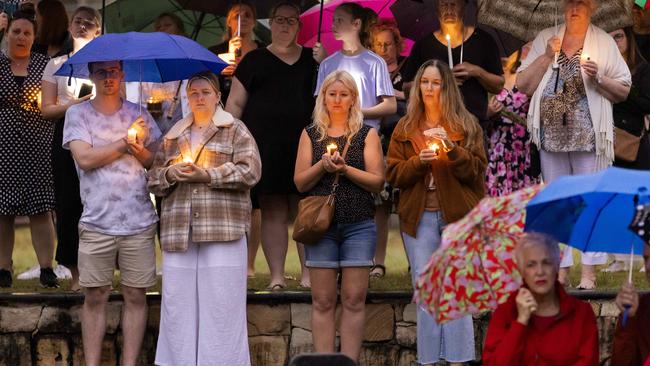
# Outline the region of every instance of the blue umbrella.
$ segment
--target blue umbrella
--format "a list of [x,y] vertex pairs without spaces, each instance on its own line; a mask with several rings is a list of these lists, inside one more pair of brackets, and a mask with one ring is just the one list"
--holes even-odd
[[648,195],[650,184],[650,172],[612,167],[594,174],[562,177],[549,185],[530,201],[526,209],[527,213],[525,230],[545,233],[552,236],[559,241],[586,252],[629,253],[641,254],[643,249],[643,240],[628,228],[635,214],[635,197]]
[[[526,221],[525,230],[545,233],[552,236],[559,241],[586,252],[630,253],[630,271],[627,279],[631,283],[632,278],[632,264],[633,254],[642,254],[644,242],[634,231],[630,230],[630,223],[635,217],[640,199],[644,201],[648,199],[650,180],[650,172],[612,167],[594,174],[562,177],[549,185],[528,203],[526,210]],[[628,316],[629,306],[625,306],[625,310],[622,322],[624,327]]]
[[218,75],[228,64],[196,42],[188,38],[159,32],[149,33],[130,32],[124,33],[106,34],[95,39],[85,46],[62,65],[55,75],[89,79],[87,63],[94,62],[122,60],[125,74],[125,81],[166,82],[187,79],[195,73],[209,70]]

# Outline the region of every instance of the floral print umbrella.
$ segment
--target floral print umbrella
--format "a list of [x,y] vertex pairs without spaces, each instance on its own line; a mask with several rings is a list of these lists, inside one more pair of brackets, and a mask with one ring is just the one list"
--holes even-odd
[[417,281],[414,298],[417,303],[434,316],[439,323],[457,319],[465,315],[494,310],[500,304],[506,301],[510,293],[520,287],[522,281],[514,260],[514,250],[517,240],[524,232],[526,205],[541,189],[541,185],[535,185],[501,197],[485,198],[462,219],[447,226],[443,231],[441,247],[433,255]]

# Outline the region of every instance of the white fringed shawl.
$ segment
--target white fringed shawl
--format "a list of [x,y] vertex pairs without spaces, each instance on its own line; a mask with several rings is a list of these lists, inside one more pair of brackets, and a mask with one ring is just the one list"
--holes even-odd
[[[596,162],[598,171],[611,165],[614,159],[614,140],[612,102],[597,91],[597,84],[583,72],[583,78],[595,136]],[[609,34],[594,25],[589,25],[583,47],[583,54],[588,54],[598,65],[601,75],[606,76],[627,85],[631,85],[631,73],[619,51],[615,42]],[[543,91],[553,73],[552,63],[548,68],[531,99],[531,106],[528,113],[527,124],[533,142],[541,149],[540,139],[540,130],[541,102]],[[548,40],[555,34],[555,28],[551,27],[540,32],[534,41],[527,57],[523,62],[518,71],[523,71],[540,56],[545,53]],[[558,33],[563,37],[565,30],[565,25],[561,25]]]

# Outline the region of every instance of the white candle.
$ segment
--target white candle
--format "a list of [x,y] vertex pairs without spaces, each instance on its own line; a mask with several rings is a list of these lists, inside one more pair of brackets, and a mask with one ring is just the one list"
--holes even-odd
[[326,148],[328,153],[330,156],[334,154],[337,150],[338,148],[337,144],[332,142],[333,143],[328,144]]
[[127,140],[128,142],[133,144],[136,143],[137,133],[137,129],[133,128],[129,128],[127,132]]
[[447,42],[448,58],[448,63],[450,68],[453,68],[453,60],[451,42],[451,38],[449,34],[446,34],[445,37]]
[[585,62],[590,60],[590,57],[588,53],[582,53],[581,56],[581,64],[584,64]]

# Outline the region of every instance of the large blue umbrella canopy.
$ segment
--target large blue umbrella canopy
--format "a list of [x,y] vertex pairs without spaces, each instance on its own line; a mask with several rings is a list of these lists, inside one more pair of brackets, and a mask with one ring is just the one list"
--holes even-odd
[[149,33],[129,32],[130,33],[108,34],[98,37],[85,46],[62,65],[55,75],[89,79],[87,64],[91,62],[96,62],[122,60],[125,74],[125,81],[163,82],[187,79],[195,73],[209,70],[218,75],[228,64],[199,44],[186,37],[167,34],[160,32]]
[[549,234],[559,241],[586,252],[630,253],[633,247],[635,254],[643,254],[643,240],[628,228],[636,212],[635,207],[639,197],[647,196],[650,191],[650,172],[612,167],[594,174],[563,177],[551,183],[528,204],[525,230]]

